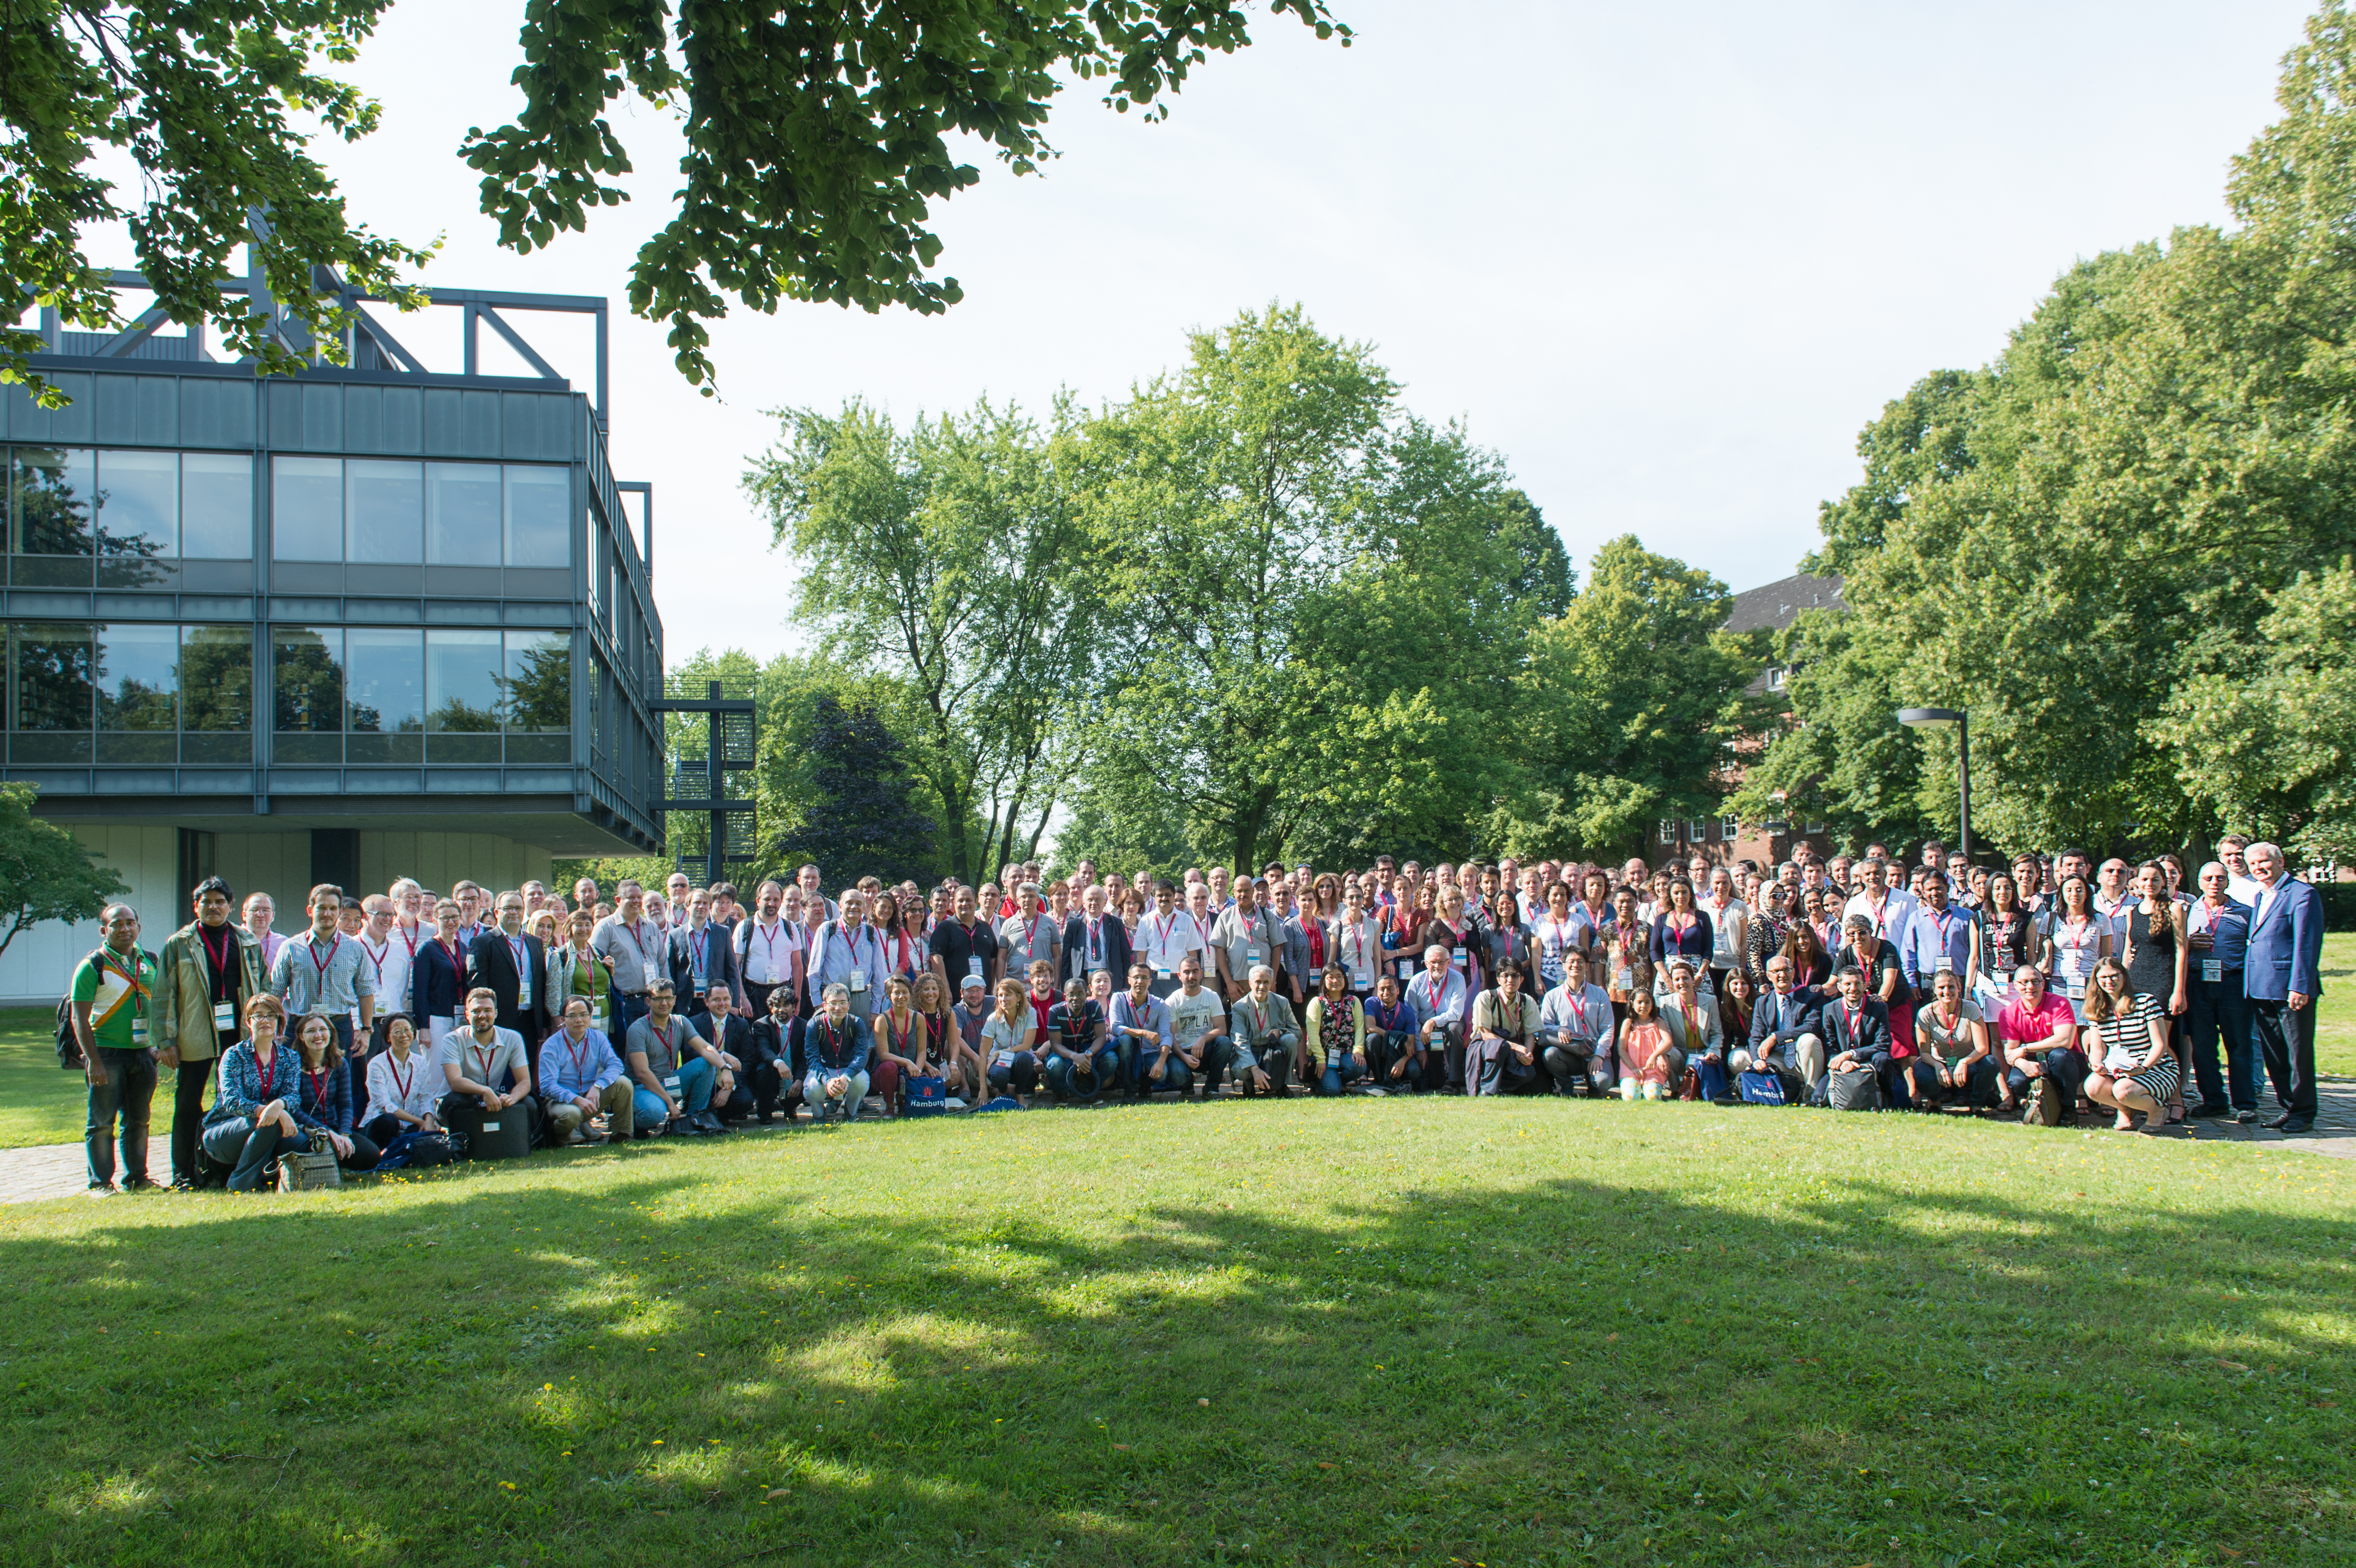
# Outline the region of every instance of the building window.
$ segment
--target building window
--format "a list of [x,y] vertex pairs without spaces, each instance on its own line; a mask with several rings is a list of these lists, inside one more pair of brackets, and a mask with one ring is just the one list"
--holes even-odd
[[346,541],[344,560],[354,562],[412,565],[423,560],[423,476],[421,464],[354,459],[344,463]]
[[1740,837],[1740,824],[1734,815],[1723,815],[1719,820],[1719,828],[1721,839],[1730,842]]
[[176,558],[178,554],[179,468],[176,452],[108,451],[97,455],[97,476],[100,508],[97,531],[100,555],[150,560]]
[[[272,462],[272,536],[274,559],[291,562],[563,568],[571,563],[571,469],[553,465],[423,463],[411,461],[277,456]],[[225,489],[207,500],[209,511],[225,515],[234,497]],[[227,533],[227,527],[211,527],[208,538]],[[208,472],[208,485],[229,478]]]
[[431,632],[426,639],[428,760],[439,763],[496,763],[501,760],[499,735],[504,658],[501,635],[496,631],[449,631]]
[[1674,819],[1661,819],[1658,824],[1658,842],[1664,846],[1675,845],[1677,841],[1677,827]]
[[1708,837],[1708,818],[1697,817],[1687,822],[1687,842],[1698,845],[1706,842]]
[[1766,689],[1772,692],[1780,691],[1784,688],[1788,672],[1784,667],[1770,667],[1766,672]]
[[563,569],[571,565],[571,472],[565,468],[509,465],[504,471],[505,511],[505,560],[510,567]]
[[417,631],[370,628],[347,632],[346,760],[355,763],[418,763],[424,760],[424,634]]
[[509,631],[506,635],[505,709],[508,736],[506,750],[509,762],[563,763],[570,759],[572,646],[570,634],[557,631],[530,632]]
[[252,763],[252,635],[245,627],[112,623],[64,624],[30,624],[15,628],[9,638],[9,760],[16,763]]
[[253,460],[244,455],[189,452],[179,454],[181,494],[181,555],[187,559],[250,560],[253,552]]
[[283,764],[339,764],[342,761],[342,732],[344,721],[344,634],[340,629],[276,626],[272,633],[274,714],[273,761]]
[[1814,821],[1805,824],[1805,833],[1812,835],[1821,835],[1826,831],[1827,824],[1823,821]]

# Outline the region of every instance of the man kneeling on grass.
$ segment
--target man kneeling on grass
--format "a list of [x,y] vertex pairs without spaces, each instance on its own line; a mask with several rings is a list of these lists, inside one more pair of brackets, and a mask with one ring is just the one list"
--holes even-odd
[[[630,1139],[633,1129],[633,1098],[623,1063],[605,1034],[592,1027],[589,998],[575,995],[565,1004],[562,1029],[544,1042],[540,1051],[539,1082],[545,1099],[552,1142],[562,1145]],[[600,1133],[587,1124],[603,1114],[606,1127]]]
[[691,1020],[674,1015],[675,992],[670,981],[658,979],[647,987],[648,1014],[631,1023],[626,1037],[626,1059],[633,1080],[634,1120],[638,1136],[649,1136],[658,1132],[698,1135],[726,1131],[708,1107],[715,1086],[728,1064],[718,1051],[701,1038]]
[[1248,992],[1233,1008],[1235,1073],[1238,1088],[1247,1095],[1258,1093],[1284,1097],[1290,1076],[1309,1077],[1301,1061],[1301,1037],[1288,998],[1274,995],[1275,969],[1267,964],[1255,964],[1248,970]]
[[[825,987],[820,1015],[809,1022],[804,1036],[809,1072],[803,1086],[804,1102],[812,1114],[813,1125],[822,1125],[830,1119],[856,1120],[870,1085],[868,1065],[873,1053],[873,1037],[866,1021],[851,1014],[849,988],[841,983]],[[1019,991],[1020,984],[1007,981]]]
[[444,1041],[441,1064],[447,1089],[439,1115],[444,1125],[466,1130],[471,1123],[470,1109],[494,1118],[509,1107],[520,1106],[527,1119],[532,1144],[538,1143],[541,1130],[540,1103],[534,1095],[531,1070],[520,1034],[498,1025],[498,997],[490,988],[476,987],[465,997],[466,1027],[450,1032]]
[[1234,1043],[1226,1031],[1226,1011],[1216,993],[1203,986],[1204,971],[1199,956],[1191,953],[1179,963],[1180,989],[1167,997],[1175,1051],[1162,1061],[1160,1080],[1149,1079],[1144,1087],[1147,1093],[1167,1089],[1184,1093],[1192,1084],[1202,1095],[1215,1092],[1221,1073],[1234,1058]]

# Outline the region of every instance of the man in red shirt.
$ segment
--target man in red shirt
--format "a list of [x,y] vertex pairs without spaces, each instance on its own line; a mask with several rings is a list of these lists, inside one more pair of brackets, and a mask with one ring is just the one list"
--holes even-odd
[[2089,1065],[2078,1046],[2078,1029],[2069,1002],[2047,992],[2044,975],[2032,965],[2021,965],[2015,974],[2015,997],[1997,1012],[1997,1033],[2006,1069],[2007,1108],[2044,1095],[2060,1095],[2060,1119],[2072,1124]]

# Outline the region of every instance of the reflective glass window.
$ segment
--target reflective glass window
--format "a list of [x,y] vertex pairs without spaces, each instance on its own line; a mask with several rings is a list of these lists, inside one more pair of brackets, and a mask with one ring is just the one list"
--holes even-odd
[[181,453],[181,555],[187,559],[250,560],[252,553],[252,459],[238,453]]
[[154,560],[173,558],[178,555],[179,464],[177,453],[109,450],[97,454],[97,492],[101,505],[97,528],[101,555]]
[[93,545],[93,514],[96,488],[94,453],[88,449],[15,448],[10,455],[16,551],[33,555],[91,556]]
[[415,565],[423,561],[423,465],[420,463],[352,459],[345,462],[347,548],[346,560],[354,562]]
[[426,466],[426,560],[429,564],[498,566],[501,557],[502,520],[501,469],[496,464],[431,464]]
[[180,658],[182,726],[181,760],[185,763],[251,763],[252,757],[252,632],[243,625],[192,625],[183,627]]
[[426,634],[426,677],[428,761],[449,763],[496,763],[501,760],[500,740],[504,655],[501,633],[496,631],[437,630]]
[[342,461],[337,459],[280,456],[273,458],[273,526],[274,559],[294,561],[334,562],[342,560],[344,545]]
[[95,663],[97,727],[111,731],[169,731],[177,729],[180,632],[177,625],[110,624],[97,628]]
[[506,509],[506,564],[514,568],[565,568],[571,564],[571,470],[562,467],[511,465],[504,470]]
[[343,631],[336,628],[310,628],[280,625],[272,629],[275,730],[290,733],[340,732],[343,721]]
[[92,724],[94,648],[93,628],[88,624],[28,624],[16,628],[13,635],[13,691],[10,729],[27,731],[88,731]]

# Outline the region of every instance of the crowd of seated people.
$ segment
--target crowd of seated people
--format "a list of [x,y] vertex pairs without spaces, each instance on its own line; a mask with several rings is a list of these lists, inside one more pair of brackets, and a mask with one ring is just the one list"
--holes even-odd
[[2051,1125],[2107,1112],[2117,1128],[2158,1130],[2191,1117],[2257,1121],[2263,1074],[2278,1101],[2269,1125],[2301,1132],[2316,1114],[2313,1035],[2322,923],[2319,900],[2273,845],[2228,837],[2190,885],[2176,857],[2100,864],[2075,848],[1981,866],[1931,843],[1910,866],[1875,844],[1857,858],[1801,852],[1783,865],[1419,864],[1383,857],[1361,871],[1215,867],[1175,879],[1012,868],[1008,885],[824,888],[819,867],[760,884],[746,909],[732,886],[646,885],[428,889],[405,877],[379,895],[314,887],[294,935],[276,932],[274,902],[211,877],[192,891],[191,919],[149,954],[131,907],[112,905],[67,993],[90,1083],[90,1185],[145,1186],[150,1100],[171,1072],[170,1179],[252,1187],[282,1152],[328,1150],[353,1170],[455,1133],[555,1145],[724,1134],[734,1126],[844,1122],[925,1108],[1226,1095],[1532,1094],[1988,1113]]

